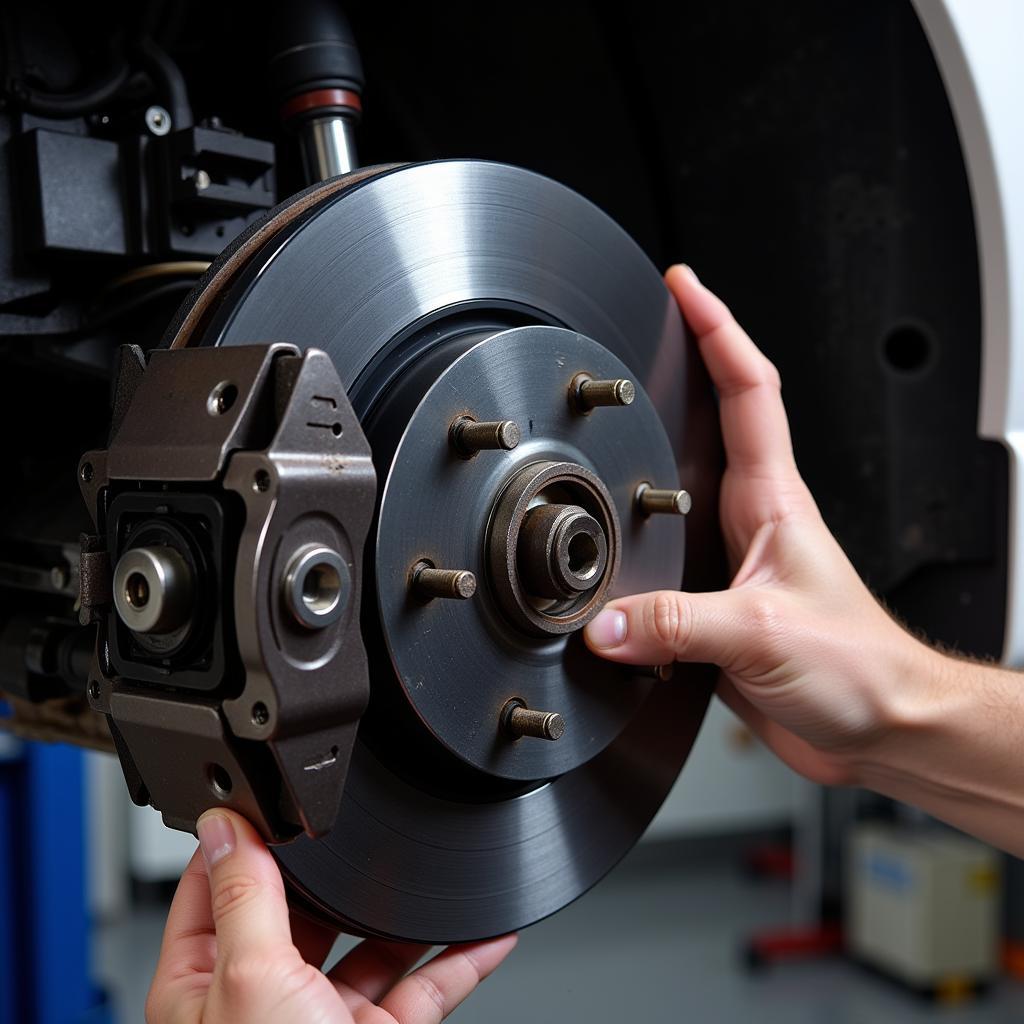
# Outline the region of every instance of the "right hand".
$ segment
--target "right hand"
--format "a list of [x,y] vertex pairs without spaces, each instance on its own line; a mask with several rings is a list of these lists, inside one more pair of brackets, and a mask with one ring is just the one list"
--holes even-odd
[[940,669],[927,661],[941,657],[899,627],[868,591],[830,533],[796,468],[777,370],[736,323],[726,306],[698,281],[692,270],[673,267],[665,278],[695,336],[718,395],[727,462],[721,490],[720,518],[734,577],[728,590],[716,593],[661,592],[613,600],[586,628],[585,639],[594,652],[613,661],[652,665],[681,661],[714,663],[723,669],[718,694],[789,766],[813,780],[832,784],[856,782],[857,767],[868,748],[898,720],[898,702],[891,690],[901,681],[934,678]]

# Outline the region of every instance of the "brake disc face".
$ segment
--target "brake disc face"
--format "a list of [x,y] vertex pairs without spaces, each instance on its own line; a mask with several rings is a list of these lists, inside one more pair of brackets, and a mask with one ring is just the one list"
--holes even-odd
[[[296,903],[350,931],[428,942],[466,941],[523,927],[561,908],[599,879],[637,840],[671,787],[696,735],[710,692],[708,677],[695,669],[667,684],[590,656],[577,632],[612,595],[680,586],[684,565],[684,523],[680,517],[642,515],[635,496],[643,485],[694,490],[700,510],[687,527],[687,564],[713,544],[718,459],[705,380],[661,277],[635,244],[604,214],[570,190],[526,171],[484,162],[454,161],[386,169],[328,183],[225,253],[191,311],[186,308],[174,344],[229,345],[282,341],[329,352],[371,444],[381,492],[363,602],[363,630],[371,665],[371,704],[361,724],[335,829],[322,840],[303,839],[275,849]],[[423,567],[472,572],[476,591],[464,599],[446,599],[416,588]],[[577,403],[581,374],[593,380],[630,380],[630,404],[589,409]],[[466,423],[514,424],[519,444],[467,449],[452,432]],[[548,712],[548,740],[513,729],[524,709]]]

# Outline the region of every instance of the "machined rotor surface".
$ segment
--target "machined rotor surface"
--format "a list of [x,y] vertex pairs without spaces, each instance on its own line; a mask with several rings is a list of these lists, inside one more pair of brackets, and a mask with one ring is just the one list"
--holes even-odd
[[[527,375],[499,345],[481,368],[495,401],[493,410],[464,410],[478,417],[522,418],[520,451],[484,451],[470,459],[492,487],[486,460],[506,459],[509,469],[535,459],[579,465],[603,478],[622,522],[622,569],[611,592],[678,586],[683,522],[674,516],[641,525],[666,533],[662,560],[639,551],[634,561],[629,489],[636,483],[688,488],[696,497],[687,525],[687,569],[715,547],[718,457],[714,410],[697,355],[685,338],[678,310],[649,259],[610,218],[572,191],[531,172],[485,162],[453,161],[385,169],[326,186],[322,201],[306,197],[301,212],[285,209],[261,229],[261,244],[224,253],[232,273],[212,271],[201,317],[184,310],[175,344],[241,344],[283,340],[328,351],[367,430],[408,377],[434,359],[437,377],[476,341],[537,324],[595,346],[585,361],[557,368],[562,396],[574,372],[627,374],[637,388],[636,408],[597,408],[539,440],[523,400],[528,381],[552,379],[542,357]],[[576,636],[532,637],[494,611],[499,623],[487,629],[490,663],[530,686],[530,704],[549,695],[525,673],[522,651],[533,645],[541,677],[557,665],[566,701],[565,734],[555,742],[525,737],[515,742],[535,764],[523,772],[488,759],[455,731],[439,743],[444,716],[426,723],[389,715],[393,683],[372,673],[371,709],[357,741],[336,826],[324,840],[299,840],[275,849],[296,903],[350,931],[427,942],[465,941],[522,927],[558,910],[596,882],[635,843],[668,792],[695,738],[709,696],[711,676],[698,668],[678,672],[671,683],[652,683],[590,657]],[[634,458],[625,422],[655,415],[675,454],[675,467],[656,457],[654,443]],[[492,589],[485,568],[476,595],[462,602],[435,600],[439,614],[491,615]],[[364,634],[381,628],[374,614],[385,616],[378,652],[395,652],[388,581],[379,581],[381,604],[364,617]],[[433,493],[405,509],[407,522],[440,545],[453,542],[417,517],[438,497]],[[381,480],[406,424],[398,421],[392,441],[370,438]],[[575,705],[586,702],[594,706],[576,719],[594,726],[593,743],[571,739]],[[418,557],[432,557],[426,546],[394,555],[394,570],[407,574]],[[401,688],[413,693],[416,683],[405,653],[394,659]],[[523,696],[501,677],[480,682],[488,693]],[[478,713],[499,747],[498,719]],[[391,523],[386,496],[379,542]],[[608,370],[593,363],[599,352],[607,352]],[[512,360],[504,380],[498,367],[503,357]],[[443,641],[457,651],[457,629]],[[647,480],[673,470],[671,481]]]

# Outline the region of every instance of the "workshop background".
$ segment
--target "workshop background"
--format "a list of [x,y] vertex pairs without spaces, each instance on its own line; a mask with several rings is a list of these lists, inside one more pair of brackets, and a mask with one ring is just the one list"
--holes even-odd
[[[977,437],[981,326],[978,248],[960,136],[928,38],[911,3],[870,0],[773,4],[720,0],[713,4],[635,5],[613,11],[579,2],[515,9],[463,4],[419,6],[395,20],[384,5],[347,5],[367,65],[366,122],[359,139],[364,162],[469,155],[523,164],[576,188],[624,225],[660,267],[683,258],[718,292],[782,370],[799,462],[829,522],[864,577],[910,625],[967,654],[1000,655],[1007,581],[1007,460],[1001,446]],[[511,960],[451,1017],[456,1021],[866,1021],[1010,1021],[1024,1016],[1024,876],[1017,862],[891,801],[853,790],[828,791],[794,777],[716,702],[673,794],[639,846],[595,891],[525,933]],[[164,829],[156,812],[130,804],[115,757],[23,742],[0,734],[0,1021],[14,1021],[9,994],[28,986],[41,1022],[140,1021],[174,881],[196,845],[193,837]]]

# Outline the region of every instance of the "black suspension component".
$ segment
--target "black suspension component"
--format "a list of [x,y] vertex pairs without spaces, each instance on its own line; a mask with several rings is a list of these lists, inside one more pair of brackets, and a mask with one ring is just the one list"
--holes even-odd
[[362,112],[361,96],[364,82],[361,59],[348,21],[338,4],[330,0],[301,0],[287,5],[275,5],[268,23],[268,38],[272,41],[269,65],[272,88],[279,99],[281,120],[298,135],[307,182],[311,183],[349,172],[358,166],[353,132]]

